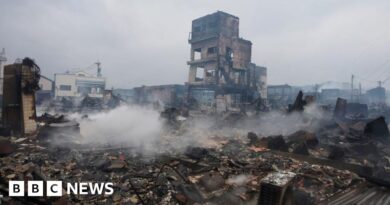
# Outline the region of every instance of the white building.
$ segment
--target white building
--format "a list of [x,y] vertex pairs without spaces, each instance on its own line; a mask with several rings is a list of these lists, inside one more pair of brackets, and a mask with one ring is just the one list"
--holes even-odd
[[56,74],[54,75],[55,87],[55,98],[62,97],[80,97],[88,95],[90,97],[103,98],[105,88],[106,80],[104,77],[92,75],[88,73],[82,71],[80,72],[72,73]]

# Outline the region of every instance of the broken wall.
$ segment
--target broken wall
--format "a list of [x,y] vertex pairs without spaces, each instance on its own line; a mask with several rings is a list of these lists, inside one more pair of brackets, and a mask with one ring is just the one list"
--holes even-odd
[[[24,134],[32,134],[36,133],[37,129],[36,115],[35,98],[35,92],[22,92],[21,95],[22,110],[23,122],[23,130]],[[35,77],[34,70],[27,66],[23,65],[22,68],[22,89],[26,86],[28,86],[27,83],[33,81]]]
[[227,36],[233,37],[234,36],[238,37],[239,33],[239,21],[238,17],[228,14],[224,12],[220,11],[201,17],[192,21],[192,32],[190,33],[190,37],[189,41],[199,41],[208,38],[217,36],[220,34]]
[[252,63],[251,63],[249,68],[247,78],[248,76],[248,86],[257,90],[260,96],[258,96],[262,99],[267,99],[267,68],[265,67],[257,66],[256,64]]
[[3,111],[3,122],[4,126],[9,127],[15,134],[28,135],[32,135],[36,133],[37,129],[36,117],[35,96],[35,89],[37,89],[37,84],[38,82],[36,78],[39,78],[39,70],[23,63],[24,64],[16,64],[8,65],[4,67],[4,76]]

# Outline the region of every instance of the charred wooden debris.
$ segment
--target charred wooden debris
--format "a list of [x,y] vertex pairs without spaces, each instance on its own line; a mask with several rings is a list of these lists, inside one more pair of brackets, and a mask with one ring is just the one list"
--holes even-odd
[[[265,123],[256,116],[249,116],[245,113],[229,112],[219,115],[198,114],[175,108],[167,109],[161,112],[160,119],[166,122],[166,129],[157,142],[151,142],[159,148],[154,152],[145,152],[139,147],[130,145],[96,144],[85,144],[78,142],[82,137],[79,123],[67,115],[53,115],[45,113],[35,119],[38,126],[38,133],[33,137],[26,135],[12,135],[1,138],[0,145],[0,190],[6,203],[41,204],[170,204],[342,204],[337,201],[348,200],[352,203],[360,200],[356,197],[347,197],[349,193],[370,195],[362,200],[383,204],[390,199],[390,180],[389,171],[390,167],[389,132],[385,118],[381,117],[375,119],[357,118],[355,114],[348,117],[344,100],[339,100],[334,112],[322,109],[329,117],[312,116],[306,112],[316,102],[306,103],[299,94],[294,104],[282,114],[288,120],[289,116],[298,115],[291,123],[297,131],[287,134],[269,135],[263,134],[261,130],[246,127],[241,123]],[[114,195],[65,195],[61,197],[41,198],[17,198],[7,197],[8,180],[60,180],[69,182],[90,181],[96,182],[109,181],[114,182]],[[205,130],[200,130],[192,124],[198,119],[207,119],[216,122]],[[183,145],[181,142],[189,139],[186,134],[192,135],[191,142]],[[198,140],[195,132],[205,136]],[[91,120],[87,114],[82,119]],[[225,132],[226,128],[237,132]]]

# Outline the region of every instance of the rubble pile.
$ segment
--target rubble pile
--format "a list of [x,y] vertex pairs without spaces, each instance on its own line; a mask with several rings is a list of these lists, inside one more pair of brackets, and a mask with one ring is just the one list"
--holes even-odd
[[[315,165],[275,154],[266,149],[260,149],[250,144],[244,135],[236,138],[223,140],[219,137],[211,138],[212,146],[196,147],[189,147],[183,152],[161,153],[157,155],[146,155],[131,148],[121,147],[91,147],[74,144],[71,148],[49,144],[44,141],[38,141],[25,138],[11,138],[12,144],[18,148],[7,156],[0,158],[0,173],[3,183],[7,180],[22,180],[26,179],[35,180],[60,180],[70,182],[91,181],[96,182],[109,181],[114,183],[114,194],[105,196],[74,195],[58,198],[50,198],[52,202],[65,201],[76,203],[101,203],[156,204],[192,204],[196,203],[223,204],[255,204],[258,199],[261,180],[271,172],[288,171],[296,174],[292,183],[292,195],[300,195],[296,199],[309,201],[317,203],[331,196],[354,186],[364,181],[355,174],[348,171],[338,170],[327,166]],[[23,198],[9,198],[5,200],[23,200]],[[7,189],[6,184],[2,183],[1,189]],[[35,199],[42,202],[50,199]]]
[[[390,166],[389,129],[384,117],[374,119],[360,118],[347,116],[345,111],[347,103],[341,99],[331,118],[305,113],[310,99],[302,100],[301,93],[295,105],[282,116],[281,121],[276,127],[281,127],[288,122],[292,132],[267,135],[259,129],[248,130],[248,126],[242,126],[250,120],[254,124],[268,123],[262,118],[250,117],[243,113],[226,113],[210,117],[203,115],[195,116],[176,108],[166,109],[160,114],[160,119],[166,123],[161,135],[146,144],[120,143],[115,144],[113,140],[106,142],[83,142],[79,122],[62,115],[45,114],[36,119],[40,127],[39,134],[35,137],[5,137],[0,140],[0,192],[6,197],[9,180],[60,180],[68,183],[87,182],[112,182],[114,190],[113,195],[85,195],[65,194],[61,197],[42,198],[15,198],[5,197],[3,201],[11,203],[36,204],[48,203],[61,204],[255,204],[318,204],[331,202],[332,198],[370,186],[376,190],[390,186]],[[94,121],[85,114],[80,120]],[[390,195],[384,188],[384,196]]]

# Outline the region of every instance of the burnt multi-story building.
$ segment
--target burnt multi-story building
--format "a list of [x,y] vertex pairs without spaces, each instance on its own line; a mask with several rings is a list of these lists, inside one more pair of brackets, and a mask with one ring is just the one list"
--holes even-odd
[[226,110],[222,107],[239,107],[245,103],[248,103],[258,98],[266,98],[266,68],[257,66],[251,62],[251,55],[252,45],[251,41],[239,37],[239,18],[224,12],[218,11],[218,12],[193,20],[192,25],[192,30],[189,37],[189,42],[191,45],[191,56],[189,62],[188,95],[195,100],[201,105],[212,106],[220,110]]

